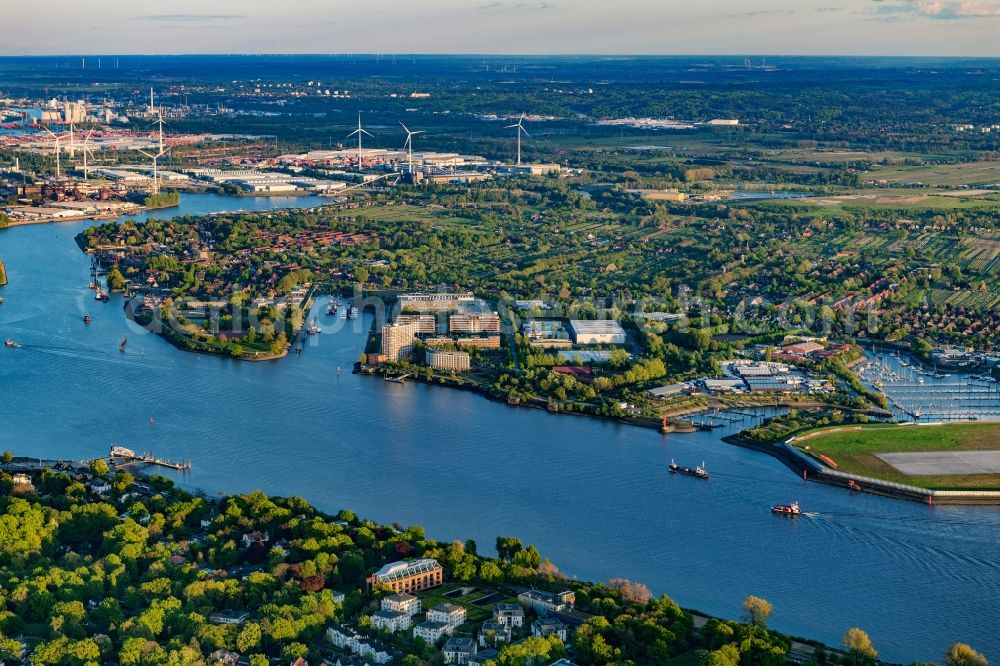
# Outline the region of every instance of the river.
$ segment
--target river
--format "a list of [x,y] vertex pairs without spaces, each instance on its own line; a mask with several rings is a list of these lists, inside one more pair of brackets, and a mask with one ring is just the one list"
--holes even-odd
[[[667,436],[639,428],[493,403],[475,394],[412,383],[400,385],[350,373],[370,322],[331,322],[301,353],[276,362],[250,363],[183,352],[125,321],[120,297],[98,304],[87,287],[89,259],[72,240],[90,221],[18,227],[0,232],[0,256],[6,263],[11,284],[0,291],[0,337],[20,340],[24,348],[0,350],[0,447],[22,455],[81,458],[105,455],[111,442],[194,463],[183,483],[215,493],[260,489],[272,494],[299,495],[328,511],[346,507],[379,521],[422,524],[438,540],[474,538],[486,552],[497,534],[516,535],[533,544],[568,575],[595,580],[623,577],[641,581],[688,607],[727,617],[739,617],[742,598],[752,593],[772,601],[774,628],[836,644],[849,626],[864,627],[884,658],[899,661],[938,660],[951,641],[967,641],[995,660],[1000,659],[1000,512],[990,508],[925,506],[852,493],[802,481],[772,458],[721,443],[720,437],[731,430]],[[233,199],[210,195],[184,195],[181,207],[149,216],[315,204],[318,199]],[[670,458],[688,466],[705,461],[713,477],[707,482],[667,474]],[[811,516],[791,520],[770,514],[770,504],[798,499]],[[117,343],[128,334],[128,353],[119,353]],[[80,321],[85,312],[94,316],[90,327]]]

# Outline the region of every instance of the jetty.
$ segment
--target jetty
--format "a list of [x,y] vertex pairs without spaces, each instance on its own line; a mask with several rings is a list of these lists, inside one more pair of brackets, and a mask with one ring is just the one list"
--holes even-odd
[[109,455],[109,460],[114,464],[119,467],[134,465],[157,466],[178,471],[187,471],[191,469],[191,461],[176,462],[156,457],[150,452],[137,453],[130,449],[118,446],[112,446]]

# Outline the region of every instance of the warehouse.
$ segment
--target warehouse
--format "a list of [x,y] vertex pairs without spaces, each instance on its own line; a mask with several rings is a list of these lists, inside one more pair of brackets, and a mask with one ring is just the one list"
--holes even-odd
[[571,320],[569,324],[574,343],[580,345],[614,344],[619,345],[625,343],[625,332],[617,321],[611,320]]

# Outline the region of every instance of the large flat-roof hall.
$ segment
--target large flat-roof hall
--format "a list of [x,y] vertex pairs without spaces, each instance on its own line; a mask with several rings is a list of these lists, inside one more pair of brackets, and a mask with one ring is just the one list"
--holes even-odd
[[570,320],[569,325],[575,344],[580,345],[615,344],[624,344],[626,340],[625,333],[620,324],[614,320]]
[[419,560],[401,561],[387,564],[366,579],[369,590],[379,586],[386,586],[396,593],[411,593],[443,584],[443,568],[435,559],[420,559]]

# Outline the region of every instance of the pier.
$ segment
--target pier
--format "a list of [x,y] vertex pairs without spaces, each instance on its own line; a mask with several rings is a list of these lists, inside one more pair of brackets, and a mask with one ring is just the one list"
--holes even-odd
[[158,466],[168,469],[179,471],[187,471],[191,469],[191,461],[176,462],[156,457],[150,452],[145,452],[138,454],[130,449],[117,446],[112,446],[109,456],[109,460],[115,465],[119,467],[134,465]]

